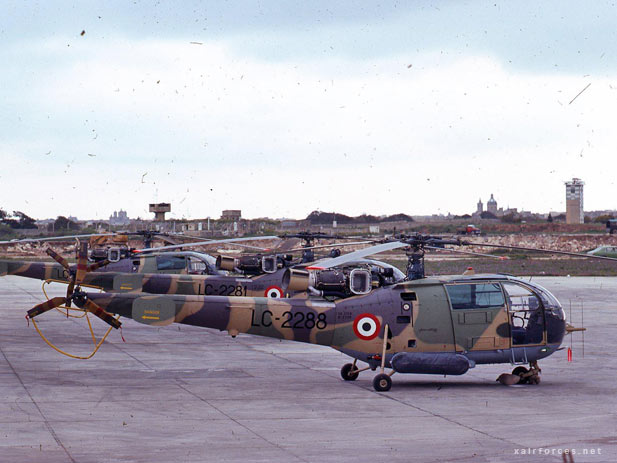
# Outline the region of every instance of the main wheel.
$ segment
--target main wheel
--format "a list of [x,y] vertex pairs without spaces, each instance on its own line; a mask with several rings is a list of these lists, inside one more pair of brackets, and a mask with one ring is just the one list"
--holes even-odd
[[381,392],[387,391],[391,389],[392,383],[391,377],[383,373],[375,376],[373,380],[373,386],[376,391]]
[[341,373],[341,377],[346,381],[353,381],[357,379],[359,375],[358,371],[354,371],[355,369],[353,365],[354,364],[348,363],[342,366],[340,373]]
[[519,367],[514,368],[511,374],[521,377],[521,378],[518,384],[524,384],[528,383],[529,379],[530,378],[521,376],[529,372],[528,368],[521,366],[517,366]]

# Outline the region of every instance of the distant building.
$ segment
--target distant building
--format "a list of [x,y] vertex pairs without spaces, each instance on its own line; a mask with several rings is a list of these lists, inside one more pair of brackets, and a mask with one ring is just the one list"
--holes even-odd
[[221,220],[237,221],[241,219],[241,210],[223,210],[221,216]]
[[583,198],[583,190],[584,182],[577,178],[573,178],[572,181],[565,182],[566,188],[566,224],[580,224],[584,223]]
[[298,222],[300,221],[293,219],[284,219],[280,221],[280,225],[279,225],[281,229],[294,229],[298,228]]
[[484,211],[483,204],[482,200],[480,198],[477,204],[477,207],[476,214],[480,214]]
[[109,222],[111,226],[125,226],[130,224],[130,220],[126,211],[122,210],[119,211],[115,211],[112,213],[114,214],[109,217]]
[[488,212],[496,216],[498,213],[497,202],[494,198],[493,194],[491,194],[491,196],[487,203],[487,212]]

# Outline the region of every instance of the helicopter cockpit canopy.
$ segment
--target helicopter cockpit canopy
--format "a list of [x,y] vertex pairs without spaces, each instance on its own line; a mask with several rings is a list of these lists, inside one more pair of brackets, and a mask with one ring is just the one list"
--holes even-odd
[[565,320],[565,313],[560,303],[554,295],[549,291],[545,288],[535,283],[529,282],[525,282],[525,285],[531,287],[541,300],[545,310],[545,312],[550,312],[556,317],[561,320]]
[[158,271],[172,270],[183,270],[190,274],[227,274],[227,272],[223,272],[216,269],[216,260],[214,257],[204,253],[193,251],[178,251],[156,254],[157,268]]
[[[453,281],[457,283],[466,283],[477,286],[487,281],[497,289],[500,282],[507,304],[507,308],[510,318],[512,334],[512,341],[514,345],[539,344],[543,339],[543,332],[546,331],[546,342],[550,344],[560,344],[565,333],[565,313],[557,298],[549,291],[535,282],[527,281],[507,275],[478,275],[459,278]],[[482,292],[483,298],[487,292]],[[488,286],[486,283],[481,286]]]

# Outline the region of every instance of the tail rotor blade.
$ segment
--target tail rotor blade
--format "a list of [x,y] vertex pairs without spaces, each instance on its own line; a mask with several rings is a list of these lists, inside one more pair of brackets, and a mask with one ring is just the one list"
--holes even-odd
[[27,314],[28,318],[33,318],[50,310],[60,306],[67,302],[67,298],[61,297],[55,297],[47,301],[37,305],[28,311]]
[[75,280],[76,279],[72,278],[69,283],[67,287],[66,300],[66,304],[64,304],[68,307],[71,307],[72,296],[74,291],[75,284]]
[[80,242],[79,247],[78,257],[77,270],[75,282],[79,285],[82,281],[84,277],[87,272],[87,255],[88,243],[84,241],[85,242]]
[[103,309],[94,302],[87,298],[83,306],[86,310],[99,318],[114,328],[119,329],[122,323],[120,322],[110,314]]
[[52,249],[47,247],[46,252],[46,253],[65,268],[65,269],[69,270],[69,265],[68,261],[58,254]]

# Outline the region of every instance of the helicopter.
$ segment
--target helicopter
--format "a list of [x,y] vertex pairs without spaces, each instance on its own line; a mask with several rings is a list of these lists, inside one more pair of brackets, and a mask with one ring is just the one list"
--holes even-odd
[[[329,346],[353,358],[353,362],[342,365],[341,376],[345,381],[354,381],[362,371],[380,369],[372,381],[375,391],[389,391],[392,385],[392,374],[399,373],[461,375],[481,364],[510,364],[515,366],[511,373],[503,373],[497,380],[503,384],[539,384],[541,370],[537,362],[558,351],[566,334],[584,329],[568,325],[562,305],[549,291],[539,285],[512,276],[499,274],[434,276],[424,276],[424,254],[426,249],[446,249],[445,245],[462,246],[485,246],[556,253],[584,257],[584,254],[497,245],[416,234],[409,236],[399,236],[392,240],[338,257],[319,261],[303,269],[293,268],[285,269],[284,290],[305,291],[308,297],[283,299],[192,295],[158,295],[139,293],[88,293],[80,287],[87,270],[83,250],[78,269],[69,286],[66,297],[56,297],[35,306],[26,314],[29,321],[52,309],[73,303],[85,313],[97,316],[114,328],[120,328],[120,316],[148,325],[161,326],[178,323],[227,331],[233,337],[243,333]],[[349,263],[368,256],[397,248],[405,248],[408,259],[405,279],[373,288],[371,271],[360,267],[350,268]],[[367,363],[361,369],[356,362]]]
[[[116,262],[98,261],[90,265],[80,281],[83,285],[108,291],[133,292],[146,292],[156,294],[176,294],[285,297],[281,284],[285,268],[303,264],[309,251],[313,256],[313,249],[322,249],[339,246],[340,244],[310,246],[314,240],[334,236],[304,232],[302,236],[307,242],[300,248],[287,250],[286,252],[303,251],[302,260],[294,260],[291,254],[282,255],[265,249],[240,243],[238,241],[278,238],[271,236],[203,241],[135,250],[130,258]],[[68,283],[76,271],[76,266],[72,266],[49,247],[46,251],[58,264],[42,262],[0,261],[0,276],[9,274],[44,280],[48,282]],[[190,251],[172,251],[179,248],[227,243],[269,252],[238,257],[220,256],[216,258],[207,254]],[[394,276],[394,268],[388,264],[376,263],[375,268],[392,268],[379,271]],[[347,243],[353,245],[371,243],[366,241]],[[340,255],[340,250],[335,250],[330,256]],[[241,274],[234,277],[231,273]]]
[[604,245],[596,248],[592,250],[587,252],[587,254],[591,255],[617,258],[617,246],[610,246]]
[[[277,238],[273,236],[268,236],[211,240],[177,233],[173,234],[147,230],[132,232],[118,232],[95,234],[87,234],[42,238],[33,238],[0,242],[0,245],[13,245],[23,243],[41,243],[53,241],[64,241],[72,239],[80,240],[85,238],[89,239],[88,262],[105,262],[100,271],[111,271],[131,273],[171,273],[210,274],[214,275],[225,274],[216,270],[216,259],[208,254],[195,252],[191,254],[175,252],[171,254],[172,250],[201,245],[227,243],[238,247],[262,250],[263,248],[249,245],[241,242],[245,241]],[[138,249],[129,246],[129,236],[135,236],[143,238],[144,248]],[[153,239],[158,239],[172,244],[160,247],[152,247]],[[200,239],[196,242],[178,244],[177,239]],[[166,252],[165,257],[171,257],[167,260],[162,257],[156,258],[154,254]]]

